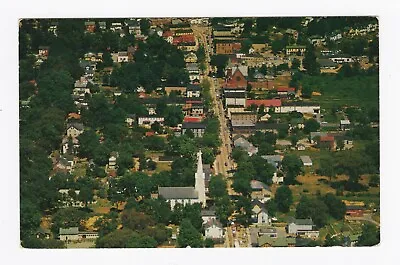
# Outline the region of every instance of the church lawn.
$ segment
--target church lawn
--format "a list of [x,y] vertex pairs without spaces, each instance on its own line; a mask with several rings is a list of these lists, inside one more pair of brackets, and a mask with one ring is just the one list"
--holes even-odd
[[171,163],[163,162],[157,162],[157,164],[156,168],[154,172],[157,173],[161,172],[162,171],[170,171],[171,169]]

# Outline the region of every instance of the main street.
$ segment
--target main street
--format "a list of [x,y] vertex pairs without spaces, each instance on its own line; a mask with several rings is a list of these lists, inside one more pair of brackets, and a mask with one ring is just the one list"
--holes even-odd
[[[212,78],[208,76],[211,70],[210,62],[212,53],[212,49],[211,44],[208,40],[208,36],[211,36],[210,27],[193,27],[193,31],[199,42],[203,46],[205,50],[206,58],[206,68],[203,79],[209,81],[210,85],[210,93],[212,98],[214,114],[218,117],[220,124],[220,132],[221,146],[219,150],[220,151],[215,160],[214,165],[214,170],[215,174],[221,174],[226,177],[230,177],[233,173],[228,173],[229,170],[234,169],[235,165],[231,158],[231,154],[232,150],[231,145],[231,136],[222,102],[217,95],[220,85],[217,78]],[[231,179],[227,178],[227,187],[229,196],[237,194],[232,190],[231,185],[232,184]]]

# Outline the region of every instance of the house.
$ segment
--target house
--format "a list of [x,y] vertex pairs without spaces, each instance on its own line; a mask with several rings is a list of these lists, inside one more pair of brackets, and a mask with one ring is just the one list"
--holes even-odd
[[225,103],[225,107],[232,106],[242,106],[242,107],[246,106],[246,92],[240,92],[238,92],[228,91],[224,92]]
[[93,33],[95,32],[96,27],[96,23],[93,21],[87,21],[83,24],[85,24],[86,32]]
[[325,37],[323,37],[318,35],[314,35],[309,38],[309,42],[313,45],[316,46],[321,46],[326,45],[326,42]]
[[[238,70],[244,77],[244,78],[248,78],[248,66],[244,65],[240,65],[236,64],[235,65],[230,67],[232,72],[233,73],[234,73]],[[229,66],[228,67],[229,69]],[[227,75],[227,72],[226,73]]]
[[134,114],[128,114],[125,120],[125,121],[130,128],[133,127],[134,124],[136,120],[136,115]]
[[308,156],[300,156],[300,158],[303,164],[303,166],[311,166],[313,165],[312,162],[311,158]]
[[157,122],[162,126],[164,126],[164,117],[154,116],[141,116],[143,117],[138,117],[138,125],[141,126],[149,127],[156,122]]
[[254,223],[261,224],[265,224],[270,225],[270,221],[267,209],[266,208],[265,204],[260,201],[256,199],[252,201],[252,212],[251,216],[253,224]]
[[201,123],[188,122],[190,123],[184,122],[182,125],[182,135],[186,134],[187,130],[191,130],[193,133],[195,137],[203,137],[206,128],[206,124],[199,122]]
[[213,219],[217,219],[217,215],[216,215],[214,210],[201,210],[201,219],[203,219],[203,224],[207,223],[208,221]]
[[255,125],[257,121],[257,113],[256,113],[252,111],[241,111],[233,112],[231,111],[229,115],[230,115],[230,119],[232,126],[232,127],[245,126],[255,126]]
[[363,206],[357,205],[346,205],[346,214],[347,216],[356,217],[362,217],[364,214],[365,208]]
[[49,239],[51,238],[51,234],[52,234],[50,230],[51,229],[47,229],[40,227],[36,230],[36,238],[41,239]]
[[265,155],[261,156],[263,159],[267,160],[267,162],[274,166],[278,169],[280,168],[283,158],[281,155]]
[[65,136],[62,140],[62,146],[61,150],[62,154],[66,154],[68,152],[72,154],[76,154],[79,148],[80,147],[78,138],[72,138]]
[[69,137],[75,138],[79,136],[79,135],[83,133],[84,129],[84,127],[82,123],[78,123],[74,122],[75,123],[69,123],[67,126],[66,135]]
[[85,206],[84,202],[77,200],[78,195],[79,197],[80,191],[81,190],[63,189],[59,189],[58,191],[60,195],[60,199],[57,201],[60,203],[61,207],[65,208],[72,207],[81,208],[85,207]]
[[319,148],[326,148],[332,150],[336,149],[335,148],[335,137],[332,135],[325,135],[327,136],[322,136],[320,137],[318,145],[319,145]]
[[172,92],[175,91],[179,94],[184,95],[186,93],[187,89],[186,87],[165,87],[164,89],[167,95],[168,95]]
[[109,170],[114,170],[118,168],[117,164],[117,160],[119,156],[118,152],[112,152],[109,158],[108,167]]
[[184,61],[187,63],[196,63],[198,59],[196,54],[194,52],[190,52],[184,55]]
[[270,199],[272,195],[272,192],[269,186],[262,182],[257,180],[251,180],[250,183],[251,188],[252,192],[251,193],[251,197],[252,199],[256,199],[264,203]]
[[58,24],[60,23],[56,22],[51,22],[49,28],[48,27],[48,32],[54,34],[52,35],[57,36]]
[[128,52],[126,51],[120,51],[122,52],[118,52],[117,58],[117,62],[119,63],[128,62],[129,60]]
[[296,147],[297,150],[300,151],[305,151],[306,149],[305,145],[303,144],[297,144]]
[[[172,31],[167,31],[163,32],[162,36],[168,43],[172,44],[174,40],[173,33]],[[197,57],[196,58],[197,60]]]
[[98,21],[99,29],[103,31],[107,29],[107,23],[104,21],[100,21],[99,23]]
[[200,81],[200,71],[198,66],[197,63],[190,63],[186,65],[186,69],[189,75],[189,78],[191,82]]
[[49,51],[50,47],[48,46],[39,46],[38,49],[38,56],[43,59],[46,59],[48,57],[49,53]]
[[99,236],[97,232],[89,231],[79,231],[78,227],[72,227],[68,228],[60,228],[59,231],[59,239],[62,241],[79,241],[89,239],[94,240],[98,238]]
[[338,68],[338,64],[335,62],[327,58],[317,58],[317,62],[319,65],[321,70],[322,69],[329,70],[333,70]]
[[241,135],[235,135],[237,136],[233,137],[234,146],[242,149],[247,152],[248,155],[251,156],[257,154],[258,150],[258,148],[256,147],[245,138]]
[[302,55],[304,54],[306,50],[306,46],[302,45],[290,45],[286,46],[286,55]]
[[277,90],[278,95],[289,96],[294,96],[295,94],[295,88],[291,87],[278,87]]
[[205,236],[203,237],[215,240],[220,241],[224,239],[224,230],[222,224],[216,219],[210,219],[203,225],[205,233]]
[[128,28],[128,32],[133,35],[138,36],[142,34],[141,31],[140,25],[139,21],[135,19],[133,19],[125,21],[125,24]]
[[241,43],[239,42],[221,41],[219,41],[215,43],[215,46],[216,54],[222,54],[226,55],[230,54],[234,54],[240,51],[241,47]]
[[271,108],[274,112],[279,112],[282,105],[282,103],[281,99],[252,99],[246,101],[246,107],[252,107],[253,105],[257,107],[257,109],[261,106],[263,105],[264,107],[264,111],[269,112]]
[[354,62],[353,58],[349,55],[343,54],[336,54],[338,55],[333,55],[328,58],[335,63],[341,64],[344,63],[350,63]]
[[204,209],[206,206],[205,181],[205,175],[203,169],[202,156],[201,158],[202,153],[200,150],[197,154],[197,170],[195,174],[195,187],[158,187],[158,193],[160,197],[165,199],[170,205],[172,211],[177,203],[184,205],[189,204],[200,203]]
[[190,98],[195,97],[200,97],[201,92],[202,88],[198,85],[193,84],[189,84],[187,87],[186,92],[186,97]]
[[298,236],[302,236],[312,238],[317,238],[319,235],[319,231],[315,229],[314,223],[313,222],[311,218],[305,219],[299,219],[289,218],[286,229],[288,234]]
[[340,129],[344,131],[346,131],[350,130],[350,121],[347,119],[343,120],[340,120]]
[[79,236],[78,234],[79,232],[78,227],[72,227],[70,228],[60,228],[59,231],[59,239],[62,241],[77,241],[79,240]]
[[120,22],[112,22],[110,28],[111,31],[116,32],[120,32],[122,29],[122,23]]

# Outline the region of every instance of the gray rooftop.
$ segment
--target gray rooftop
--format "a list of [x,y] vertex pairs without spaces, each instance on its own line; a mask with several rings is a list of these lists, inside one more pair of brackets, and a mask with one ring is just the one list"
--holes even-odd
[[308,156],[300,156],[301,161],[304,163],[312,163],[312,161],[310,157]]
[[78,232],[78,227],[71,227],[69,228],[60,228],[59,230],[59,234],[62,235],[77,235],[79,231]]
[[205,129],[206,127],[207,126],[203,123],[197,122],[185,122],[182,124],[182,128],[185,129]]
[[159,195],[165,199],[197,199],[198,197],[197,191],[195,191],[194,187],[159,187],[158,190]]

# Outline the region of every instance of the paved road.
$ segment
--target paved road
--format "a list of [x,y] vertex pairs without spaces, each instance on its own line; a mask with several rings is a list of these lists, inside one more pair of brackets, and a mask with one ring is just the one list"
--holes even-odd
[[376,226],[380,226],[380,223],[379,223],[372,219],[372,218],[371,214],[365,214],[365,215],[361,217],[357,217],[345,216],[345,219],[351,221],[365,221],[370,222],[376,225]]
[[[220,123],[220,138],[222,143],[220,149],[219,148],[220,153],[216,157],[214,164],[214,168],[215,174],[221,174],[227,177],[232,176],[227,171],[234,168],[236,166],[232,159],[230,159],[232,150],[231,147],[231,136],[230,131],[227,125],[227,121],[221,100],[218,99],[216,95],[219,89],[219,85],[217,79],[211,78],[208,76],[211,67],[209,63],[212,51],[207,43],[207,36],[210,36],[210,29],[207,27],[193,27],[193,31],[200,44],[202,44],[205,49],[206,55],[206,70],[204,74],[204,79],[210,81],[210,90],[213,103],[213,109],[215,114],[218,118]],[[228,178],[227,182],[228,190],[228,194],[232,195],[236,194],[231,187],[231,182]]]

